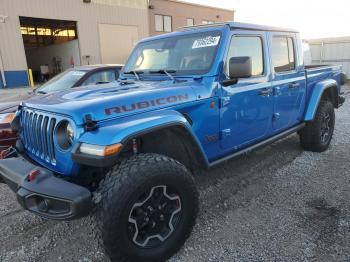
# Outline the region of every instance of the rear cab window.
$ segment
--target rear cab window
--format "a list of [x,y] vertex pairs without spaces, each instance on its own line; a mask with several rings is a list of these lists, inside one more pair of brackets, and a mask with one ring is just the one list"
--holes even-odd
[[272,62],[272,66],[275,72],[276,73],[280,73],[292,71],[296,69],[295,56],[295,46],[293,38],[289,36],[274,36],[272,39],[272,46],[271,50]]

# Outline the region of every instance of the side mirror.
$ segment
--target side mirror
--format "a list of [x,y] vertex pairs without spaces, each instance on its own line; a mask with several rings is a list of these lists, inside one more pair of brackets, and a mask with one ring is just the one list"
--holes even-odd
[[247,78],[252,76],[252,64],[251,57],[243,56],[241,57],[231,57],[229,61],[229,75],[230,79],[225,80],[221,83],[225,86],[227,86],[232,85],[237,83],[239,78]]

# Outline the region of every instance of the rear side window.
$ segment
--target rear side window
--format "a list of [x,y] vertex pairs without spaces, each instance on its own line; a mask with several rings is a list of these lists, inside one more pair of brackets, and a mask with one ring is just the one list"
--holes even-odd
[[295,58],[294,45],[293,38],[289,37],[274,37],[272,40],[272,62],[274,70],[277,73],[285,72],[290,71],[295,69]]
[[225,66],[225,72],[228,76],[229,68],[229,62],[230,58],[234,57],[238,57],[247,56],[251,58],[252,62],[252,75],[255,76],[261,75],[264,73],[263,58],[263,52],[262,39],[257,36],[234,36],[231,41],[227,59]]

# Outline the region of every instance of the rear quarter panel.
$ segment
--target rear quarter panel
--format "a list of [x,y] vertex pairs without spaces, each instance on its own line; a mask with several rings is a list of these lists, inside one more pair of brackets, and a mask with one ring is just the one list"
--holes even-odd
[[311,69],[306,69],[307,81],[307,101],[305,114],[304,121],[312,121],[320,100],[324,91],[331,86],[336,86],[337,90],[337,94],[339,95],[341,91],[341,66],[322,66]]
[[317,83],[323,81],[323,80],[332,79],[336,81],[337,83],[338,94],[340,93],[341,79],[341,75],[342,69],[341,71],[341,66],[321,66],[311,69],[306,69],[307,83],[307,97],[310,98],[311,92],[312,94],[314,88]]

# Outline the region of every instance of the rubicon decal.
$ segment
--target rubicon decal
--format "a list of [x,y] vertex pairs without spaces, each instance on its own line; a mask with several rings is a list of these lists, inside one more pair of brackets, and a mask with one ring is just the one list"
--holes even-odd
[[160,98],[154,99],[155,100],[142,101],[135,103],[127,105],[123,105],[105,109],[105,114],[108,115],[117,114],[134,111],[134,110],[145,109],[151,107],[160,106],[169,104],[173,104],[179,102],[188,100],[188,94],[179,94],[181,95],[177,95]]

